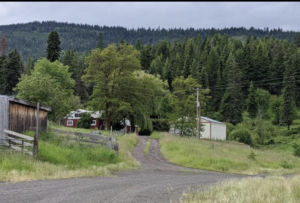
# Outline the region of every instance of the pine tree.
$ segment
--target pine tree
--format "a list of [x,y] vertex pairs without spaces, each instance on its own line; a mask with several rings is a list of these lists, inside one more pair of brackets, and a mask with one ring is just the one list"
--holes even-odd
[[51,62],[55,62],[53,61],[59,60],[60,55],[61,51],[60,45],[61,43],[58,33],[55,31],[51,31],[48,37],[47,44],[48,44],[47,49],[47,59]]
[[0,41],[0,56],[5,56],[7,51],[8,51],[8,47],[7,40],[5,36],[6,35],[2,35]]
[[3,94],[7,94],[9,95],[14,94],[13,88],[14,88],[19,81],[19,79],[24,69],[24,65],[23,64],[20,56],[17,50],[18,49],[14,49],[3,62],[3,69],[5,73],[5,75],[3,78],[2,84],[3,86]]
[[228,66],[226,71],[229,73],[227,74],[228,80],[228,86],[226,92],[223,97],[221,102],[220,109],[220,114],[222,115],[222,119],[223,121],[227,121],[235,125],[238,123],[242,122],[243,118],[242,117],[243,106],[241,105],[242,103],[241,86],[240,88],[241,80],[241,73],[239,69],[238,65],[235,61],[233,54],[231,53],[227,61]]
[[97,46],[97,48],[102,49],[100,50],[104,49],[103,35],[101,32],[99,35]]
[[257,113],[257,104],[255,100],[255,89],[253,85],[253,82],[251,81],[250,85],[248,98],[247,103],[247,109],[249,113],[249,115],[251,118],[255,118]]
[[[295,107],[293,97],[293,89],[289,83],[287,83],[284,88],[283,91],[283,101],[281,111],[281,122],[286,124],[288,128],[289,131],[290,127],[290,126],[293,122],[294,117],[295,113]],[[295,79],[292,76],[291,81]]]

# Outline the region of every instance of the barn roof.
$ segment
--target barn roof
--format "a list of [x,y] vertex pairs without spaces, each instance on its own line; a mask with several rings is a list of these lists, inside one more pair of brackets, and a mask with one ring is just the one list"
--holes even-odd
[[202,119],[209,121],[213,123],[224,124],[224,123],[214,120],[210,118],[201,116]]
[[[15,96],[9,95],[0,95],[0,97],[7,97],[11,103],[12,102],[17,103],[32,107],[37,108],[37,104],[35,103],[30,102],[15,98]],[[51,112],[51,108],[49,107],[40,106],[40,109],[44,110],[48,112]]]

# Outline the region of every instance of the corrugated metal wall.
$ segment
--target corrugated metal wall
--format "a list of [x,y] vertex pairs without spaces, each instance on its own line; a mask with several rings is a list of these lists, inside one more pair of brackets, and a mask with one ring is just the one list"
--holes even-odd
[[[10,130],[21,133],[27,130],[31,130],[35,128],[36,124],[36,115],[37,111],[35,107],[28,106],[13,102],[10,102],[9,109],[10,114],[9,125]],[[40,109],[39,112],[39,127],[45,129],[47,128],[47,111]]]
[[9,116],[9,98],[0,96],[0,139],[0,143],[4,141],[5,140],[1,140],[5,138],[4,129],[8,129],[9,122],[8,124]]

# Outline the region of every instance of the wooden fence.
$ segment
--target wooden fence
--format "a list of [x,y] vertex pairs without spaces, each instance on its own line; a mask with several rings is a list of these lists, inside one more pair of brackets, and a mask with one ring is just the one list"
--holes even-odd
[[[19,133],[4,129],[5,136],[4,141],[1,145],[8,148],[8,149],[12,149],[17,151],[27,153],[25,154],[33,155],[33,150],[34,146],[33,141],[34,143],[34,138],[29,136],[25,135]],[[2,151],[4,151],[3,149]]]
[[57,129],[51,129],[54,131],[58,133],[69,134],[77,136],[74,139],[80,144],[90,144],[90,146],[96,146],[98,145],[105,146],[109,149],[114,150],[118,153],[119,149],[119,146],[117,142],[116,138],[111,137],[97,134],[93,133],[89,134],[72,131],[69,131]]

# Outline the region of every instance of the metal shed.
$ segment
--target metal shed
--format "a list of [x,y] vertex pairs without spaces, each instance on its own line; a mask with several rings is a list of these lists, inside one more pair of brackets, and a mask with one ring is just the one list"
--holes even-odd
[[[16,132],[21,133],[27,130],[31,130],[36,127],[37,104],[18,99],[12,96],[0,95],[0,139],[4,139],[5,137],[4,133],[4,129],[10,130]],[[40,106],[39,111],[39,127],[42,129],[48,129],[48,114],[51,110],[51,108]]]
[[212,119],[210,118],[201,116],[201,124],[202,124],[204,128],[204,132],[201,132],[201,138],[211,139],[218,140],[226,140],[226,124]]

